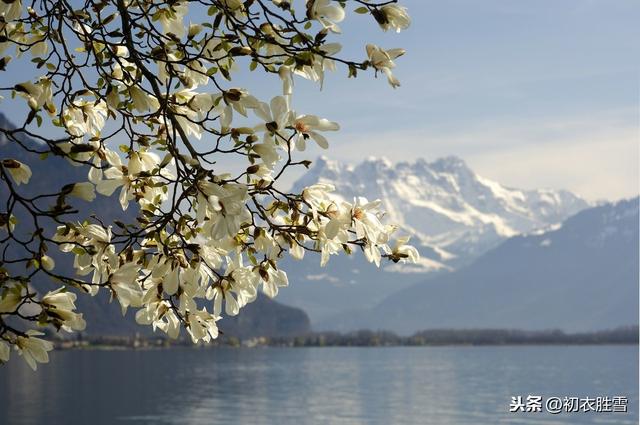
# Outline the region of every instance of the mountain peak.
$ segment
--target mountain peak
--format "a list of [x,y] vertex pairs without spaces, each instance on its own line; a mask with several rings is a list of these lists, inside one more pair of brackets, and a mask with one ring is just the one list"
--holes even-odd
[[394,164],[390,161],[384,157],[378,158],[371,155],[362,162],[354,167],[353,170],[355,174],[360,176],[365,179],[374,178],[385,176],[394,168]]
[[432,162],[427,164],[432,168],[438,171],[452,172],[456,172],[460,170],[470,170],[465,161],[459,157],[451,155],[445,157],[439,158]]
[[327,156],[323,155],[316,159],[313,165],[312,170],[321,171],[328,170],[337,172],[343,168],[341,163],[335,160],[330,160]]
[[364,163],[369,164],[375,164],[376,166],[380,166],[389,168],[393,166],[393,164],[390,160],[385,157],[381,157],[369,156],[364,161]]
[[478,254],[493,246],[505,237],[528,232],[557,223],[589,206],[585,201],[569,192],[549,190],[540,191],[512,189],[475,174],[462,159],[456,156],[448,156],[428,162],[422,159],[394,164],[386,158],[367,157],[355,166],[322,157],[318,158],[311,170],[295,183],[294,190],[298,191],[321,181],[336,185],[336,196],[349,200],[360,195],[371,200],[380,199],[389,218],[428,246],[436,246],[460,258]]

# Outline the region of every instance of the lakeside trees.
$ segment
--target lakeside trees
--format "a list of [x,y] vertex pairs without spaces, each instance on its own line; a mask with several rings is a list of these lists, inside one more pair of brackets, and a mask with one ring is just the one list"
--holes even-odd
[[[25,120],[16,128],[0,128],[6,143],[21,145],[37,161],[55,155],[87,169],[87,179],[61,187],[50,187],[34,196],[24,194],[35,165],[0,155],[0,176],[3,198],[0,203],[0,362],[9,361],[12,346],[35,369],[38,362],[46,362],[52,346],[39,329],[49,327],[69,332],[86,328],[82,313],[76,311],[77,291],[93,295],[105,290],[125,309],[136,308],[136,320],[176,339],[184,327],[194,342],[209,342],[218,336],[218,322],[224,314],[235,315],[261,291],[273,298],[289,281],[277,261],[286,253],[300,260],[309,251],[319,253],[323,266],[334,255],[361,250],[371,263],[416,261],[418,255],[405,236],[395,236],[397,227],[384,222],[378,203],[359,198],[350,203],[331,198],[332,186],[320,183],[293,194],[283,190],[279,183],[289,168],[310,165],[300,154],[310,142],[328,148],[327,134],[340,128],[336,122],[294,109],[294,79],[300,77],[322,84],[325,72],[342,68],[353,78],[363,71],[384,75],[393,89],[401,84],[391,71],[404,50],[363,43],[363,57],[354,60],[340,56],[341,45],[334,41],[347,11],[370,16],[384,30],[404,30],[410,23],[406,9],[392,1],[250,0],[153,1],[139,0],[36,1],[26,5],[20,0],[0,1],[0,39],[1,107],[24,108]],[[74,198],[89,201],[114,194],[122,210],[136,209],[135,223],[110,222],[97,211],[90,217],[75,218]],[[265,102],[233,83],[237,71],[244,69],[279,76],[282,92]],[[59,275],[50,250],[60,250],[73,257],[75,276]],[[20,72],[29,60],[37,77],[29,79]],[[36,147],[22,143],[25,136],[41,143]],[[42,281],[55,281],[57,288],[48,291]]]

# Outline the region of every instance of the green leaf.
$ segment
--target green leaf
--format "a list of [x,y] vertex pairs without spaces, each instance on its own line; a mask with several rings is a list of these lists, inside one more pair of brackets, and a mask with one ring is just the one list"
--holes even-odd
[[365,14],[369,12],[368,8],[363,6],[362,6],[355,9],[354,12],[360,14]]

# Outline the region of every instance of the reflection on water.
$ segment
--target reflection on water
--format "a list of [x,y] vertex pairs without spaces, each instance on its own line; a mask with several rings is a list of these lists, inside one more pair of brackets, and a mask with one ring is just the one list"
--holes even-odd
[[[43,366],[34,374],[18,357],[0,370],[0,424],[22,425],[35,424],[186,424],[190,425],[213,424],[469,424],[512,423],[535,424],[638,423],[638,347],[538,347],[346,348],[177,349],[153,351],[74,351],[53,353],[51,364]],[[598,413],[560,414],[508,414],[510,396],[529,394],[548,396],[628,396],[630,401],[629,414]]]

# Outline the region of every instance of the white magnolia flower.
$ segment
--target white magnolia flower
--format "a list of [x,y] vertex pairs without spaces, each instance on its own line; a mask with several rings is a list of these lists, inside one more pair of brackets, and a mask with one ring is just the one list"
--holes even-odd
[[337,2],[330,0],[307,0],[307,14],[309,18],[318,20],[325,28],[335,33],[340,33],[340,27],[336,24],[345,19],[345,12],[342,6]]
[[273,179],[273,169],[265,164],[258,164],[256,169],[254,170],[252,169],[249,174],[257,177],[261,180],[267,182],[272,181]]
[[364,247],[364,251],[365,257],[369,262],[374,263],[376,267],[380,267],[381,257],[381,253],[379,249],[375,244],[371,243],[366,243]]
[[112,110],[117,111],[120,106],[121,101],[120,96],[118,89],[112,89],[107,93],[106,98],[106,102],[109,108]]
[[47,54],[49,50],[49,46],[45,39],[45,36],[42,34],[37,34],[28,41],[32,45],[29,49],[33,57],[43,57]]
[[260,235],[254,239],[254,248],[265,255],[268,259],[276,260],[281,252],[281,248],[274,238],[267,232],[260,232]]
[[353,204],[342,201],[333,201],[327,205],[325,201],[318,206],[323,207],[323,217],[328,217],[329,221],[322,221],[318,231],[321,251],[321,265],[325,265],[331,255],[341,252],[343,244],[348,243],[350,230],[355,232],[356,238],[364,242],[364,252],[367,259],[379,266],[381,259],[381,250],[388,252],[387,242],[389,238],[389,234],[395,230],[396,226],[386,226],[381,223],[379,216],[378,207],[381,201],[369,202],[364,198],[357,198]]
[[14,181],[18,185],[23,184],[27,184],[31,178],[32,174],[31,170],[29,166],[16,160],[12,159],[2,159],[2,165],[5,170],[8,171]]
[[166,85],[173,76],[179,75],[180,68],[178,64],[179,63],[179,59],[175,54],[171,53],[167,53],[165,57],[157,61],[158,71],[158,78],[162,83]]
[[280,66],[278,73],[282,81],[283,85],[283,95],[288,96],[293,95],[293,87],[294,83],[293,78],[293,74],[290,66]]
[[372,66],[378,71],[382,71],[387,77],[389,84],[394,88],[400,86],[400,82],[393,75],[391,71],[395,66],[394,59],[404,54],[406,50],[397,48],[395,49],[385,50],[373,44],[368,44],[366,47],[367,55]]
[[194,60],[187,63],[184,70],[183,77],[186,83],[186,86],[192,89],[198,86],[202,86],[206,85],[209,81],[209,77],[207,74],[207,69],[199,60]]
[[320,83],[320,87],[322,90],[323,85],[325,70],[333,71],[336,69],[334,60],[330,59],[324,56],[332,57],[341,51],[342,47],[340,43],[327,43],[318,48],[323,51],[325,55],[313,55],[312,60],[312,65],[305,65],[301,67],[296,67],[294,71],[295,74],[312,81]]
[[408,28],[411,24],[411,20],[406,8],[396,4],[388,4],[383,6],[379,9],[384,18],[380,25],[383,30],[386,31],[392,28],[399,32]]
[[60,288],[56,290],[49,292],[42,297],[41,304],[43,308],[49,316],[61,320],[63,329],[69,331],[74,330],[85,330],[86,324],[82,314],[73,312],[76,308],[75,303],[77,296],[73,293],[64,291],[64,288]]
[[329,145],[327,139],[317,131],[336,131],[340,128],[338,124],[323,118],[320,118],[314,115],[303,115],[298,117],[294,120],[293,125],[298,134],[296,141],[296,148],[301,151],[306,150],[306,138],[311,137],[322,149],[327,149]]
[[188,38],[191,39],[197,36],[204,28],[202,25],[198,24],[194,24],[190,23],[188,30]]
[[278,146],[274,140],[274,138],[266,134],[265,133],[264,142],[259,144],[254,145],[253,149],[255,153],[259,155],[264,164],[271,170],[272,170],[280,159],[280,155],[278,154],[277,147]]
[[13,232],[17,223],[17,220],[14,214],[6,215],[6,214],[1,216],[0,217],[0,230],[9,231],[9,232]]
[[127,167],[130,175],[136,176],[143,172],[149,172],[158,167],[161,161],[158,155],[152,152],[142,149],[143,150],[132,152],[130,155],[128,165]]
[[322,206],[325,202],[330,201],[330,193],[335,191],[335,186],[327,183],[318,183],[305,188],[302,192],[303,199],[314,207],[318,208]]
[[107,160],[112,166],[104,172],[104,176],[108,179],[98,181],[96,185],[97,192],[106,196],[111,196],[118,187],[122,186],[119,198],[119,201],[124,211],[128,208],[128,201],[133,198],[132,187],[132,180],[126,170],[123,166],[118,155],[114,153],[112,155],[108,155]]
[[0,314],[5,313],[13,313],[18,307],[22,301],[23,286],[18,284],[14,281],[8,281],[3,284],[4,286],[0,291]]
[[234,316],[239,313],[240,307],[238,301],[234,296],[228,281],[224,280],[220,286],[215,286],[213,289],[213,301],[214,299],[213,312],[214,315],[220,315],[222,311],[222,303],[224,302],[225,313],[230,316]]
[[[137,323],[145,325],[152,325],[153,329],[159,329],[166,333],[170,338],[175,339],[179,336],[180,330],[180,321],[168,301],[155,299],[157,300],[146,302],[144,307],[136,312],[136,319]],[[153,295],[157,295],[157,289],[154,285],[147,293]]]
[[[158,319],[154,322],[154,326],[159,329],[166,333],[169,337],[173,339],[177,339],[180,333],[181,324],[180,320],[173,309],[167,309],[165,313]],[[169,304],[166,300],[163,305],[165,308]]]
[[74,20],[73,27],[75,34],[82,43],[90,42],[91,36],[93,32],[93,28],[86,24],[78,22],[77,20]]
[[178,290],[180,282],[180,277],[181,267],[176,264],[175,265],[171,265],[169,270],[164,275],[163,284],[164,292],[170,295],[174,295]]
[[188,4],[184,2],[177,2],[170,6],[169,8],[160,10],[157,16],[163,29],[163,33],[171,33],[181,38],[184,34],[184,29],[183,18],[188,14]]
[[211,241],[206,241],[206,243],[199,245],[200,253],[201,258],[205,261],[207,267],[209,268],[216,269],[221,267],[223,263],[223,256],[226,252],[226,251],[211,245]]
[[267,274],[262,276],[263,280],[262,279],[263,284],[262,289],[265,294],[270,298],[274,298],[278,293],[279,288],[288,286],[288,280],[287,276],[285,272],[281,270],[276,270],[272,267],[268,267]]
[[19,354],[23,356],[28,365],[35,371],[37,368],[37,363],[49,363],[48,351],[52,351],[53,347],[51,342],[35,337],[45,334],[34,330],[28,330],[25,336],[18,336],[16,339],[16,348]]
[[[118,45],[115,52],[114,62],[112,66],[111,76],[114,78],[114,82],[126,84],[127,86],[131,86],[134,82],[132,78],[136,67],[134,63],[129,61],[129,51],[126,46]],[[111,94],[117,96],[117,90],[111,90]],[[110,106],[113,107],[112,102],[108,99]],[[160,73],[163,70],[159,70]]]
[[197,214],[199,223],[203,221],[205,216],[209,216],[211,219],[207,221],[203,227],[204,232],[209,235],[215,240],[221,240],[227,237],[234,237],[238,232],[242,224],[251,220],[251,215],[245,204],[248,194],[248,186],[241,184],[227,184],[223,186],[207,181],[201,181],[198,185],[200,192],[198,196],[198,209]]
[[297,260],[301,260],[303,259],[305,254],[305,250],[303,246],[303,242],[297,241],[299,242],[293,241],[292,240],[290,247],[289,252],[292,257],[293,258]]
[[376,244],[380,242],[379,238],[383,227],[376,213],[381,201],[377,200],[369,203],[365,197],[358,197],[352,208],[351,213],[357,239],[367,238],[372,243]]
[[111,232],[111,227],[106,228],[106,229],[101,226],[94,224],[90,224],[85,226],[83,230],[83,234],[90,239],[92,243],[107,244],[111,242],[112,233]]
[[220,61],[221,64],[225,62],[224,58],[228,57],[227,56],[226,50],[218,47],[222,42],[220,38],[214,37],[207,37],[203,42],[204,46],[202,50],[203,58],[209,61],[213,62]]
[[220,0],[220,3],[224,6],[235,15],[239,17],[244,15],[246,11],[244,5],[244,0]]
[[117,296],[121,306],[123,314],[124,314],[129,306],[136,307],[140,307],[142,304],[142,299],[143,293],[137,279],[140,268],[141,267],[134,263],[126,263],[120,267],[111,275],[110,279],[111,287]]
[[244,7],[244,2],[241,0],[220,0],[223,5],[232,10],[235,10],[240,9]]
[[45,270],[50,271],[54,269],[55,267],[55,261],[50,256],[46,255],[42,255],[41,259],[40,257],[40,262],[42,266]]
[[168,301],[156,301],[148,304],[136,313],[136,322],[142,325],[151,325],[154,330],[159,329],[172,339],[176,339],[180,334],[180,320]]
[[94,200],[96,196],[95,191],[94,185],[89,182],[84,182],[80,183],[73,184],[73,188],[69,194],[73,196],[90,202]]
[[224,275],[227,277],[218,282],[215,286],[210,288],[206,293],[207,299],[213,299],[213,313],[216,317],[221,315],[223,301],[226,314],[233,316],[237,315],[240,309],[250,302],[254,301],[257,295],[257,287],[260,282],[260,278],[257,274],[253,272],[252,268],[243,266],[242,255],[238,254],[232,259],[227,258],[227,266]]
[[288,101],[282,96],[277,96],[271,99],[270,105],[262,102],[253,110],[255,114],[265,122],[255,127],[255,131],[268,131],[272,133],[278,132],[282,134],[286,127],[291,126],[294,117],[293,112],[289,110]]
[[63,122],[70,134],[76,137],[81,137],[87,134],[94,136],[99,136],[105,124],[105,120],[107,113],[107,104],[102,100],[95,102],[86,101],[82,99],[75,99],[72,103],[63,113]]
[[352,215],[352,204],[345,202],[334,202],[326,208],[325,212],[330,218],[324,229],[324,234],[327,239],[334,239],[339,235],[341,240],[345,240],[343,233],[351,227],[353,218]]
[[247,109],[253,110],[260,107],[261,102],[246,90],[241,88],[231,88],[225,92],[224,99],[228,106],[223,112],[221,116],[221,125],[222,129],[228,129],[233,119],[233,110],[241,114],[242,116],[247,117]]
[[204,130],[200,122],[204,120],[208,115],[218,115],[222,113],[224,109],[222,105],[214,106],[219,96],[205,93],[198,93],[190,89],[184,89],[173,94],[176,103],[172,103],[171,108],[175,112],[176,118],[180,127],[188,136],[192,135],[200,140]]
[[419,260],[419,254],[416,248],[407,244],[411,238],[408,236],[404,237],[401,237],[397,239],[391,251],[393,261],[405,261],[415,263]]
[[27,99],[30,108],[36,111],[44,107],[51,116],[55,115],[56,111],[56,108],[52,101],[53,94],[51,86],[51,81],[45,77],[41,77],[36,83],[29,81],[23,83],[17,84],[14,88],[18,94]]
[[4,17],[4,22],[9,22],[20,18],[22,11],[22,4],[21,0],[16,0],[12,1],[0,1],[0,16]]
[[[107,152],[106,158],[111,167],[104,172],[104,176],[106,180],[97,181],[96,188],[97,192],[106,196],[111,196],[116,189],[122,186],[119,198],[123,210],[127,210],[129,201],[136,196],[149,203],[155,201],[159,197],[162,201],[166,195],[157,184],[151,185],[148,184],[136,185],[135,181],[140,178],[140,173],[148,173],[156,168],[160,165],[160,159],[155,153],[142,149],[141,151],[130,152],[128,164],[124,167],[119,156],[114,152]],[[158,183],[160,180],[156,178],[146,177],[143,180],[150,183]],[[166,177],[170,177],[170,173],[163,169],[161,174]]]
[[133,108],[139,112],[144,112],[148,111],[155,112],[159,107],[159,103],[157,99],[153,96],[148,94],[144,91],[138,87],[134,85],[134,86],[129,87],[129,93],[133,103]]
[[5,342],[1,340],[0,341],[0,363],[5,363],[9,361],[10,355],[10,346]]
[[75,252],[74,267],[79,275],[84,276],[93,273],[91,284],[82,285],[83,289],[91,295],[96,295],[99,289],[98,284],[104,283],[112,272],[118,265],[118,258],[115,253],[115,248],[111,243],[112,232],[110,227],[105,228],[95,224],[76,224],[68,223],[67,226],[59,226],[52,239],[59,243],[59,249],[64,252]]
[[209,342],[213,339],[217,338],[218,334],[218,329],[216,323],[220,318],[209,313],[204,308],[201,310],[196,310],[190,313],[188,320],[188,325],[187,329],[194,343],[201,341]]

